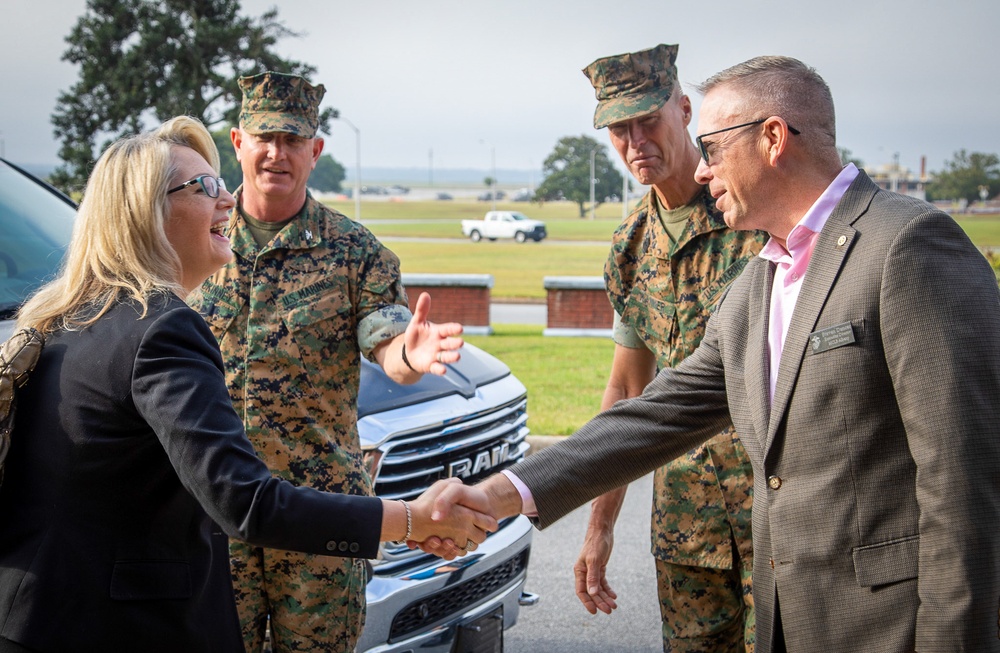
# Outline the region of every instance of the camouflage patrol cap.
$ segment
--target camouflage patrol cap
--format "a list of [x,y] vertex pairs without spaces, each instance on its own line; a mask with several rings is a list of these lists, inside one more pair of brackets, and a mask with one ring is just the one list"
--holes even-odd
[[651,49],[598,59],[582,70],[595,88],[598,104],[594,116],[594,128],[599,129],[613,123],[638,117],[657,111],[667,102],[677,84],[677,71],[675,63],[679,45],[660,44]]
[[306,138],[315,137],[319,124],[319,106],[326,89],[323,85],[314,86],[301,76],[269,71],[257,75],[240,77],[238,83],[243,95],[239,120],[242,128],[252,134],[275,132],[286,132]]

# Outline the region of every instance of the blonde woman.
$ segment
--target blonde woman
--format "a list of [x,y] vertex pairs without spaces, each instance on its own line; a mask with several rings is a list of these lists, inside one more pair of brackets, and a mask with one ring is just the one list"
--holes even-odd
[[[441,482],[410,504],[369,497],[327,494],[272,478],[247,441],[226,389],[218,345],[203,319],[182,299],[231,257],[224,228],[234,202],[218,175],[218,155],[209,132],[196,120],[179,116],[152,133],[116,141],[100,158],[88,183],[62,273],[29,300],[19,314],[18,327],[34,327],[46,336],[46,345],[27,385],[19,391],[19,410],[0,498],[0,651],[243,651],[229,573],[227,535],[263,546],[323,554],[346,549],[350,557],[374,557],[379,541],[405,539],[419,542],[432,534],[477,544],[497,522],[470,509],[449,522],[431,522],[431,500],[448,484]],[[466,488],[470,505],[485,505],[477,490]],[[440,337],[434,329],[422,329],[420,339]]]

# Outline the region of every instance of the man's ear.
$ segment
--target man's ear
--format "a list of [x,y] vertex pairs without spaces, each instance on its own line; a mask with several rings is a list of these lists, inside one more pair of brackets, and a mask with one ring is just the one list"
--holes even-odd
[[682,114],[684,126],[687,127],[690,125],[693,115],[692,105],[689,96],[683,94],[679,99],[679,104]]
[[231,141],[233,145],[237,161],[240,161],[240,157],[242,138],[242,131],[237,127],[232,127],[230,134]]
[[324,148],[324,139],[320,137],[315,137],[313,140],[312,166],[314,169]]
[[764,124],[764,134],[767,141],[768,161],[771,166],[776,166],[778,161],[788,145],[789,139],[792,135],[785,120],[777,116],[767,119]]

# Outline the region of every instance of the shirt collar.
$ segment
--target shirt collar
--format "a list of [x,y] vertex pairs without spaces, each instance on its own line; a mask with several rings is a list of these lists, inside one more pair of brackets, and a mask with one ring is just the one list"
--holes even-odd
[[858,168],[852,163],[848,163],[808,210],[802,218],[789,233],[784,246],[774,238],[770,238],[760,253],[760,257],[773,262],[777,262],[784,257],[791,255],[795,259],[797,253],[806,249],[811,250],[817,234],[821,232],[827,221],[859,173]]

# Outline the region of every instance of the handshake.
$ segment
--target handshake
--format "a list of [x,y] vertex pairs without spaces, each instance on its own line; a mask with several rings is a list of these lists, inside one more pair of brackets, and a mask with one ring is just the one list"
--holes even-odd
[[383,540],[406,540],[408,545],[449,560],[475,550],[486,538],[489,533],[497,530],[499,519],[519,514],[521,509],[520,495],[509,480],[502,475],[495,475],[474,486],[466,486],[457,478],[438,481],[412,502],[384,501],[383,526]]

